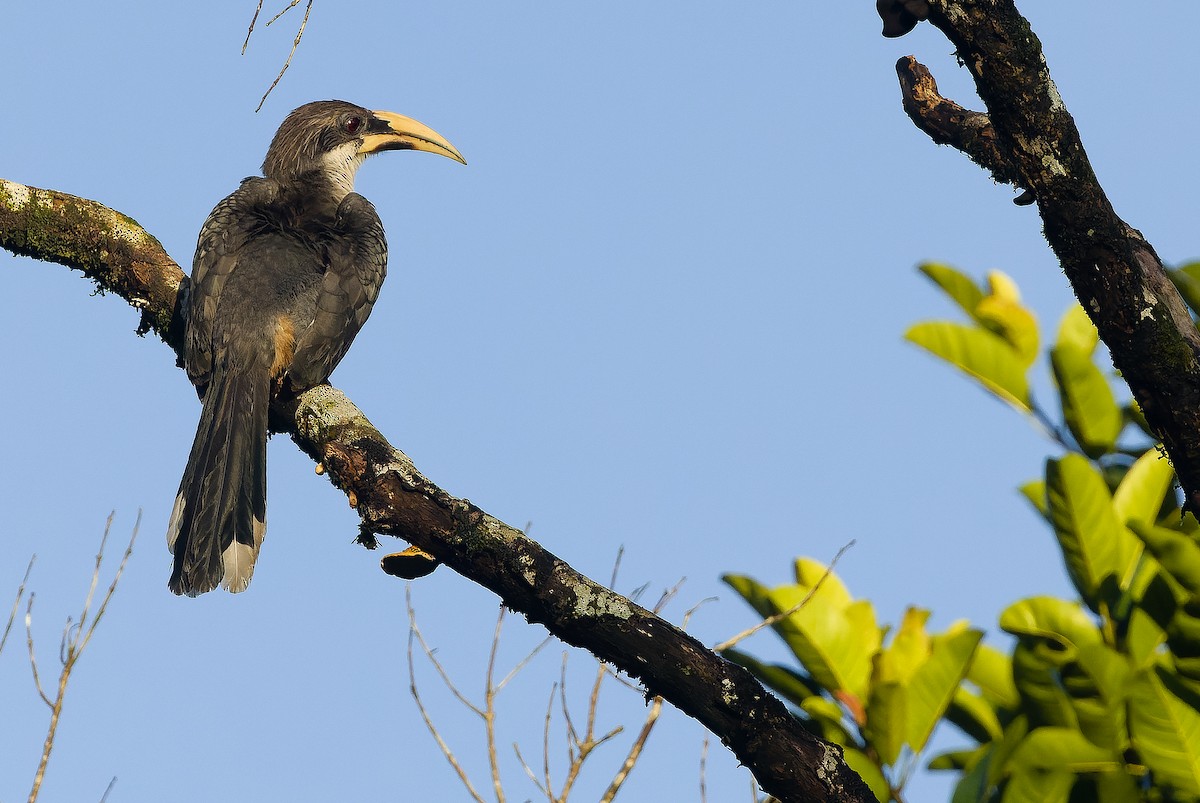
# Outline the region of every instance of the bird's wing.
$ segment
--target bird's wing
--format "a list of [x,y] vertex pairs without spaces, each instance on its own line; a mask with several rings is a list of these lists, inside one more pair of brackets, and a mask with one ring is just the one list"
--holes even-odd
[[328,248],[328,264],[317,296],[315,315],[311,325],[298,337],[292,364],[288,370],[290,385],[296,391],[304,390],[326,381],[349,347],[369,315],[386,274],[387,246],[382,224],[371,202],[356,193],[349,193],[338,209],[337,230],[341,236],[335,237]]
[[190,379],[203,392],[212,370],[214,341],[213,336],[216,313],[225,284],[237,266],[239,254],[263,218],[256,212],[272,202],[278,195],[278,186],[274,181],[261,178],[249,178],[214,208],[206,220],[199,235],[193,265],[187,320],[186,368]]

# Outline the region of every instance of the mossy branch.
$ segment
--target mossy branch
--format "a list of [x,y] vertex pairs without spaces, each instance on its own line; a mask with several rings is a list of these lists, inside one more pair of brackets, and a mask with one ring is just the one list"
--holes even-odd
[[1046,237],[1082,305],[1094,323],[1154,431],[1163,442],[1193,511],[1200,511],[1200,333],[1153,247],[1115,213],[1091,166],[1075,123],[1051,78],[1039,39],[1011,0],[877,0],[886,36],[901,36],[924,19],[939,29],[955,46],[958,58],[971,74],[988,113],[971,112],[940,96],[928,70],[910,56],[897,63],[905,108],[916,125],[938,143],[949,143],[992,172],[995,177],[1025,190],[1019,201],[1036,200]]
[[[293,398],[276,402],[271,423],[322,465],[333,483],[347,494],[362,518],[365,541],[376,533],[398,536],[419,547],[464,576],[498,594],[507,607],[542,625],[563,641],[582,648],[643,682],[648,696],[661,696],[714,732],[753,773],[763,789],[783,801],[823,801],[849,803],[875,801],[871,791],[843,761],[840,748],[818,740],[746,670],[727,661],[672,624],[574,570],[521,532],[428,481],[401,450],[394,448],[341,391],[325,384]],[[135,221],[96,202],[0,180],[0,246],[21,255],[56,262],[81,271],[103,290],[118,295],[142,311],[145,329],[156,331],[172,348],[182,341],[179,296],[189,285],[180,268]]]

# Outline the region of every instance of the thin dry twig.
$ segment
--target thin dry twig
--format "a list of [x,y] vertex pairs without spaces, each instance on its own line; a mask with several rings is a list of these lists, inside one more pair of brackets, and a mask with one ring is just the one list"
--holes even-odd
[[241,53],[244,56],[246,52],[250,38],[254,30],[261,11],[262,10],[263,0],[258,0],[255,11],[250,24],[244,41]]
[[615,588],[624,552],[624,546],[622,545],[618,547],[610,579],[610,588]]
[[553,703],[558,686],[556,682],[552,686],[548,701],[543,733],[543,770],[548,799],[553,803],[555,799],[552,791],[552,782],[550,769],[549,748],[550,729],[552,721]]
[[463,694],[459,690],[436,657],[432,648],[428,645],[415,621],[415,611],[411,605],[411,586],[406,589],[406,601],[409,606],[410,628],[410,635],[415,636],[425,655],[432,665],[445,685],[462,705],[481,718],[485,716],[485,711],[474,704]]
[[618,726],[599,738],[595,737],[595,725],[601,687],[604,677],[611,672],[603,662],[597,660],[598,670],[590,692],[584,731],[582,738],[576,732],[571,719],[566,696],[566,675],[567,653],[563,652],[562,683],[560,690],[560,696],[563,715],[567,724],[569,761],[567,775],[557,800],[566,802],[580,774],[584,763],[593,751],[622,732],[624,727]]
[[16,619],[20,605],[36,556],[32,555],[28,564],[22,580],[18,588],[16,597],[2,636],[0,636],[0,652],[2,652],[10,632]]
[[681,578],[675,585],[663,591],[659,599],[653,607],[652,610],[655,614],[659,614],[679,592],[682,586],[686,582],[686,578]]
[[546,636],[541,642],[513,667],[513,669],[497,684],[495,688],[498,693],[501,690],[527,666],[532,660],[546,646],[554,640],[554,636]]
[[[288,69],[307,26],[314,0],[307,0],[305,13],[294,38],[291,49],[281,69],[278,74],[262,97],[255,111],[260,111],[267,98],[276,87]],[[292,8],[300,4],[301,0],[291,0],[290,4],[278,13],[265,24],[269,26]],[[247,34],[247,44],[254,25],[254,20],[257,20],[261,4],[261,0],[252,21],[250,30]],[[245,52],[245,43],[242,51]]]
[[31,592],[27,604],[25,619],[25,624],[27,635],[27,644],[30,663],[36,691],[47,706],[53,709],[53,703],[45,692],[40,680],[40,676],[37,665],[34,642],[32,632],[32,609],[36,595]]
[[[541,778],[530,765],[516,742],[511,745],[522,769],[538,791],[551,803],[565,803],[574,789],[586,760],[599,747],[624,731],[620,725],[599,737],[595,734],[601,689],[605,677],[610,676],[635,689],[602,661],[598,661],[595,677],[591,686],[582,733],[578,730],[570,709],[567,692],[567,668],[569,653],[564,652],[560,672],[560,680],[552,685],[543,722]],[[474,794],[464,771],[438,732],[416,691],[413,671],[412,644],[418,643],[451,693],[465,706],[484,720],[489,766],[497,800],[504,801],[496,745],[496,696],[552,639],[547,637],[531,651],[499,682],[495,681],[499,645],[506,609],[502,604],[497,618],[485,672],[484,702],[482,707],[471,702],[457,689],[416,626],[410,587],[407,594],[410,622],[409,669],[413,679],[412,690],[427,727],[468,789]],[[657,697],[651,701],[650,711],[626,757],[601,798],[601,803],[612,801],[641,756],[648,738],[661,713],[663,700]],[[560,709],[565,726],[568,767],[560,791],[556,792],[551,768],[551,737],[556,701]],[[658,612],[677,595],[682,581],[664,591],[655,607]],[[614,563],[612,582],[616,582],[623,550],[620,550]],[[685,624],[695,609],[685,614]]]
[[706,803],[707,799],[706,778],[706,766],[709,741],[706,735],[702,742],[699,771],[700,790],[700,799],[701,803]]
[[552,793],[544,787],[537,777],[535,773],[526,761],[520,751],[519,744],[515,742],[512,745],[517,758],[526,774],[538,790],[549,800],[553,800]]
[[41,757],[27,803],[36,803],[53,746],[64,702],[66,689],[74,667],[88,645],[104,615],[127,565],[140,528],[141,515],[139,511],[129,542],[107,591],[89,624],[94,597],[102,567],[105,548],[115,514],[111,513],[106,522],[87,595],[77,624],[69,619],[63,633],[60,657],[62,664],[56,697],[51,702],[42,688],[36,664],[31,624],[33,593],[25,616],[31,668],[38,693],[51,709],[51,715]]
[[855,545],[856,541],[852,540],[838,550],[823,574],[814,585],[797,604],[786,610],[766,618],[754,626],[714,646],[713,651],[719,654],[732,647],[766,627],[773,625],[802,609],[818,591],[832,572],[838,562],[848,549]]
[[661,713],[663,705],[663,697],[655,697],[652,701],[648,715],[638,735],[627,754],[624,761],[598,803],[611,803],[630,774],[639,759],[647,741]]
[[505,799],[500,773],[496,742],[495,726],[496,718],[495,701],[497,692],[494,683],[495,662],[499,646],[502,627],[506,611],[502,604],[499,610],[489,655],[485,677],[485,687],[483,717],[485,725],[486,743],[489,765],[493,786],[498,803],[504,803]]
[[[423,721],[444,755],[473,799],[477,803],[485,803],[484,799],[475,790],[467,774],[448,745],[442,737],[425,708],[417,687],[413,655],[414,638],[419,641],[426,655],[437,665],[416,623],[415,610],[412,604],[411,593],[411,584],[406,584],[406,605],[408,612],[410,626],[407,653],[407,659],[410,678],[410,692],[413,697]],[[473,710],[478,711],[460,695],[456,696]],[[445,681],[445,674],[441,673]]]

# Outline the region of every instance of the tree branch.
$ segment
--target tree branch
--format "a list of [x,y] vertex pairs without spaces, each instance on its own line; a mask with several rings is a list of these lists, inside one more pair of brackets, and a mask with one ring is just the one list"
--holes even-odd
[[[842,760],[841,749],[809,734],[778,698],[771,695],[744,669],[720,657],[677,627],[584,576],[516,529],[496,519],[465,500],[454,497],[425,478],[403,452],[391,445],[343,393],[324,384],[294,398],[276,400],[271,425],[287,433],[308,454],[323,465],[332,482],[348,494],[362,518],[363,540],[369,544],[373,532],[398,536],[419,547],[464,576],[498,594],[506,605],[564,641],[584,649],[643,682],[648,697],[661,696],[715,733],[755,775],[763,789],[784,801],[874,802],[872,792]],[[113,292],[143,310],[143,329],[152,329],[174,347],[181,342],[180,300],[189,285],[180,268],[135,221],[95,202],[0,180],[0,246],[18,254],[53,261],[81,270],[103,290]]]
[[925,17],[954,44],[958,57],[971,73],[988,115],[965,111],[938,95],[927,69],[909,57],[898,64],[906,111],[935,142],[952,144],[1005,181],[1027,190],[1036,200],[1046,236],[1084,309],[1088,312],[1154,431],[1162,440],[1186,494],[1188,509],[1200,510],[1200,334],[1155,251],[1140,233],[1117,217],[1090,164],[1074,122],[1051,79],[1039,40],[1011,0],[927,0],[914,12],[913,2],[878,0],[887,35],[901,35]]

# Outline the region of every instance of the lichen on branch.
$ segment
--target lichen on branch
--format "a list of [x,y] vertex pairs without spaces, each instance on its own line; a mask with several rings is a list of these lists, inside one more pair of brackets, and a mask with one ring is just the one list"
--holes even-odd
[[[874,803],[872,792],[841,758],[841,749],[818,739],[746,670],[726,660],[667,621],[578,572],[521,532],[433,484],[337,389],[325,384],[294,397],[277,399],[272,408],[272,427],[287,433],[347,495],[361,515],[364,533],[394,535],[408,540],[464,576],[496,593],[508,608],[643,682],[649,696],[659,695],[709,728],[754,774],[762,788],[782,801]],[[189,285],[180,268],[136,221],[96,202],[0,180],[0,246],[20,255],[56,262],[82,271],[103,290],[120,296],[142,311],[144,328],[156,331],[172,347],[181,342],[181,297]]]

